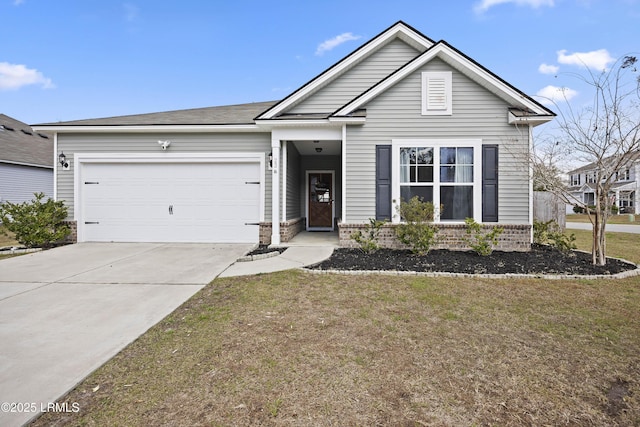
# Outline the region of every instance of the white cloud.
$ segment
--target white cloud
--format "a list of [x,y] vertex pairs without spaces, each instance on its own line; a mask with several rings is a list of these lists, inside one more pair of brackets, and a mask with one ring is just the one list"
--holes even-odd
[[29,85],[40,85],[45,89],[55,88],[55,86],[50,79],[45,77],[42,73],[34,69],[29,69],[24,65],[16,64],[12,64],[5,62],[0,62],[0,90],[14,90]]
[[598,50],[587,52],[577,52],[567,55],[565,50],[561,50],[557,52],[558,58],[558,62],[562,64],[573,65],[587,68],[591,68],[599,71],[606,70],[608,65],[616,60],[610,56],[609,52],[605,49]]
[[578,95],[578,92],[572,89],[564,87],[559,87],[550,85],[545,87],[537,92],[536,97],[539,97],[541,103],[549,105],[564,101],[568,101]]
[[321,56],[326,52],[331,50],[340,45],[346,42],[360,39],[361,36],[354,35],[350,32],[339,35],[331,39],[325,41],[318,45],[316,50],[315,55]]
[[482,0],[474,6],[475,13],[481,14],[485,12],[491,8],[491,7],[503,4],[514,4],[518,6],[528,6],[534,8],[538,8],[544,6],[554,7],[554,0]]
[[554,75],[559,71],[559,67],[554,65],[549,65],[545,63],[544,63],[539,66],[538,71],[543,74],[547,74]]

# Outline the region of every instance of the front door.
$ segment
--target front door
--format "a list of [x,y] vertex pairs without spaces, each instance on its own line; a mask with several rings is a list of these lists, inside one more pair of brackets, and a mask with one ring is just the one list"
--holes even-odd
[[308,188],[307,194],[308,206],[307,229],[318,230],[333,230],[333,203],[334,199],[333,176],[333,171],[324,171],[320,172],[308,172]]

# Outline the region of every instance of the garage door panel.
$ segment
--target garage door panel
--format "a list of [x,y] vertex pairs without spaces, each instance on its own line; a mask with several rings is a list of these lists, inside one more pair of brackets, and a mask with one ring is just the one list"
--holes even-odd
[[83,240],[90,241],[202,242],[257,242],[259,236],[257,223],[260,217],[260,186],[255,184],[259,180],[260,168],[258,163],[200,163],[182,164],[176,163],[144,164],[91,163],[84,165],[81,195],[82,202]]

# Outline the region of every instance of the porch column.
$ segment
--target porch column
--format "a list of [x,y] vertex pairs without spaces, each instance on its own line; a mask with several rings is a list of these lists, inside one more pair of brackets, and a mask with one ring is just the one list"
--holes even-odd
[[617,190],[615,192],[615,205],[618,209],[618,213],[619,213],[620,205],[620,192],[621,191]]
[[279,171],[280,159],[280,140],[272,134],[271,147],[272,151],[272,226],[271,245],[280,245],[280,193],[280,175]]

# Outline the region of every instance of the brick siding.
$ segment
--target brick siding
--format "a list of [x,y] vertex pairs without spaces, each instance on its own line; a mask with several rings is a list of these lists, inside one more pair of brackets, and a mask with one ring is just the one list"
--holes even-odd
[[[502,224],[497,226],[503,227],[504,231],[498,238],[498,244],[495,250],[510,251],[529,251],[531,248],[531,226],[525,224],[523,225]],[[471,250],[465,239],[467,237],[465,224],[437,224],[438,232],[436,235],[437,242],[432,249]],[[380,247],[394,249],[408,249],[409,247],[400,242],[397,238],[395,232],[396,224],[386,224],[381,227],[378,239]],[[342,224],[338,224],[339,230],[340,247],[359,247],[358,243],[351,238],[351,234],[359,230],[366,235],[368,224]],[[495,227],[494,225],[482,225],[483,231],[488,231]]]

